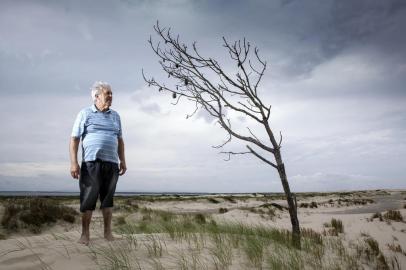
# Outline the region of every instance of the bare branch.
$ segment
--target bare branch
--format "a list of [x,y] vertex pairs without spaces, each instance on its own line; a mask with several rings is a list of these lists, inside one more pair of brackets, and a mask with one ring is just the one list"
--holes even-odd
[[246,145],[246,147],[250,150],[250,154],[251,153],[264,162],[268,164],[277,169],[278,169],[278,166],[266,159],[253,150],[250,146]]
[[231,155],[238,155],[249,154],[252,152],[238,152],[226,151],[222,151],[224,152],[220,152],[220,154],[228,154],[228,158],[226,159],[223,160],[225,161],[229,161],[231,159]]
[[219,145],[215,146],[211,146],[214,148],[218,149],[223,147],[227,144],[232,140],[232,138],[231,134],[228,133],[228,137],[229,136],[227,140],[223,143]]
[[248,141],[246,142],[250,142],[265,150],[269,152],[274,153],[274,149],[265,145],[259,141],[251,137],[245,136],[243,136],[235,132],[231,129],[231,126],[228,126],[225,122],[222,116],[220,114],[219,121],[220,125],[231,135],[241,140]]
[[[177,98],[177,99],[175,102],[171,102],[172,105],[177,105],[179,101],[182,96],[183,95],[179,95]],[[175,94],[174,92],[173,98],[176,98],[176,92]]]
[[260,141],[252,132],[248,126],[247,128],[252,136],[258,141]]
[[195,105],[195,109],[193,113],[189,114],[186,115],[186,119],[187,119],[193,116],[198,110],[199,109],[197,105],[198,104],[196,101]]
[[[269,119],[269,109],[263,105],[261,100],[258,98],[255,87],[251,85],[250,78],[251,73],[246,70],[244,64],[247,60],[252,67],[251,61],[248,57],[250,50],[250,44],[244,39],[230,44],[223,36],[224,46],[227,49],[231,58],[237,62],[237,66],[241,72],[241,76],[238,72],[235,80],[225,73],[216,60],[201,55],[198,51],[196,42],[193,42],[191,51],[188,51],[186,45],[180,42],[179,36],[173,37],[169,29],[163,28],[157,23],[154,27],[154,29],[164,42],[154,45],[150,36],[149,42],[152,49],[160,57],[160,64],[169,77],[178,80],[175,90],[166,86],[152,79],[148,79],[143,75],[145,81],[152,86],[158,87],[160,91],[168,91],[174,93],[178,98],[176,102],[171,104],[177,104],[182,96],[184,96],[198,104],[211,115],[219,120],[220,124],[230,136],[253,143],[262,149],[269,152],[274,153],[275,144],[270,147],[261,142],[254,136],[251,137],[240,134],[224,121],[223,116],[224,107],[237,112],[241,113],[262,125]],[[217,74],[221,84],[214,85],[203,72],[206,69]],[[243,100],[233,104],[227,95],[239,95]],[[258,83],[262,76],[264,69],[260,71],[250,68],[259,76],[255,83]],[[256,47],[254,51],[255,56],[260,64],[264,65],[265,62],[260,59]],[[196,113],[197,109],[190,115],[186,115],[187,118]]]
[[[239,104],[248,110],[253,113],[260,113],[260,111],[257,111],[253,109],[255,107],[253,106],[249,107],[242,103],[243,102],[238,102],[238,104]],[[262,122],[261,120],[260,122]]]
[[266,120],[269,120],[271,110],[271,106],[270,104],[269,108],[266,109],[267,113],[266,118]]

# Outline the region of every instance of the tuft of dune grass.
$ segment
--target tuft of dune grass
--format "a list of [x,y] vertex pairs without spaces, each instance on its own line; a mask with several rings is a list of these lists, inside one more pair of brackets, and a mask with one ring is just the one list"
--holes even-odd
[[324,226],[325,227],[329,228],[329,230],[324,232],[325,235],[337,236],[341,233],[344,233],[344,226],[341,220],[339,219],[332,218],[330,222],[329,223],[325,223]]
[[386,212],[383,216],[383,218],[387,220],[398,221],[403,221],[403,217],[401,213],[399,212],[401,211],[395,210],[390,210]]
[[44,224],[51,224],[61,220],[71,223],[75,222],[77,213],[73,208],[62,205],[56,200],[48,198],[34,197],[36,198],[19,198],[9,199],[4,202],[4,214],[1,221],[3,228],[10,232],[16,232],[22,229],[28,229],[34,233],[40,233]]
[[[261,225],[250,225],[242,223],[215,222],[210,215],[201,213],[195,214],[172,214],[167,212],[148,209],[140,209],[148,218],[134,223],[128,222],[115,228],[116,232],[122,234],[127,247],[123,258],[121,251],[115,254],[114,250],[106,254],[97,255],[102,261],[109,264],[107,269],[114,269],[118,265],[130,265],[133,269],[197,269],[234,269],[238,266],[242,269],[368,269],[401,269],[392,267],[396,262],[391,257],[387,257],[382,253],[376,240],[369,236],[357,244],[346,245],[339,233],[345,232],[341,220],[333,219],[327,225],[334,233],[322,234],[308,228],[302,228],[301,250],[296,248],[291,244],[292,237],[290,231]],[[168,265],[168,258],[174,264],[172,268],[171,262]],[[393,249],[400,250],[395,245]]]

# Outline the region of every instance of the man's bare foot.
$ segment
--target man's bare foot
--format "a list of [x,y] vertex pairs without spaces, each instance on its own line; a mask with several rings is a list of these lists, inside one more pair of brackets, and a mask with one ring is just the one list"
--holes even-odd
[[105,232],[104,237],[107,241],[114,241],[115,240],[114,236],[110,233],[106,233]]
[[85,234],[82,234],[81,238],[78,240],[78,243],[86,245],[86,246],[89,245],[90,240],[88,235],[87,237]]

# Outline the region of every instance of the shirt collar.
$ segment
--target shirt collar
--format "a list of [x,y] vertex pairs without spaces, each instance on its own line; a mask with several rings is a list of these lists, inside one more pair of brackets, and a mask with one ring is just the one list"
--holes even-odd
[[[96,112],[100,112],[99,111],[94,103],[91,108],[92,108],[92,111],[96,113]],[[112,111],[109,109],[106,111],[102,113],[109,113]]]

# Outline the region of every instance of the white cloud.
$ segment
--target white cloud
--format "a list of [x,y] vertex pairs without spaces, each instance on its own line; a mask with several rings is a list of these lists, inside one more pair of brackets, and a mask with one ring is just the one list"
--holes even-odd
[[[386,188],[390,185],[396,185],[396,180],[389,177],[383,178],[370,175],[352,174],[339,173],[329,172],[320,172],[320,171],[308,175],[304,175],[300,174],[296,175],[290,177],[291,184],[296,190],[305,191],[337,191],[371,189],[377,189]],[[398,188],[405,188],[405,185],[397,185]]]
[[8,176],[15,177],[33,177],[33,178],[45,175],[52,176],[57,176],[64,172],[69,172],[69,168],[67,162],[15,162],[13,163],[0,163],[0,175],[8,177]]

